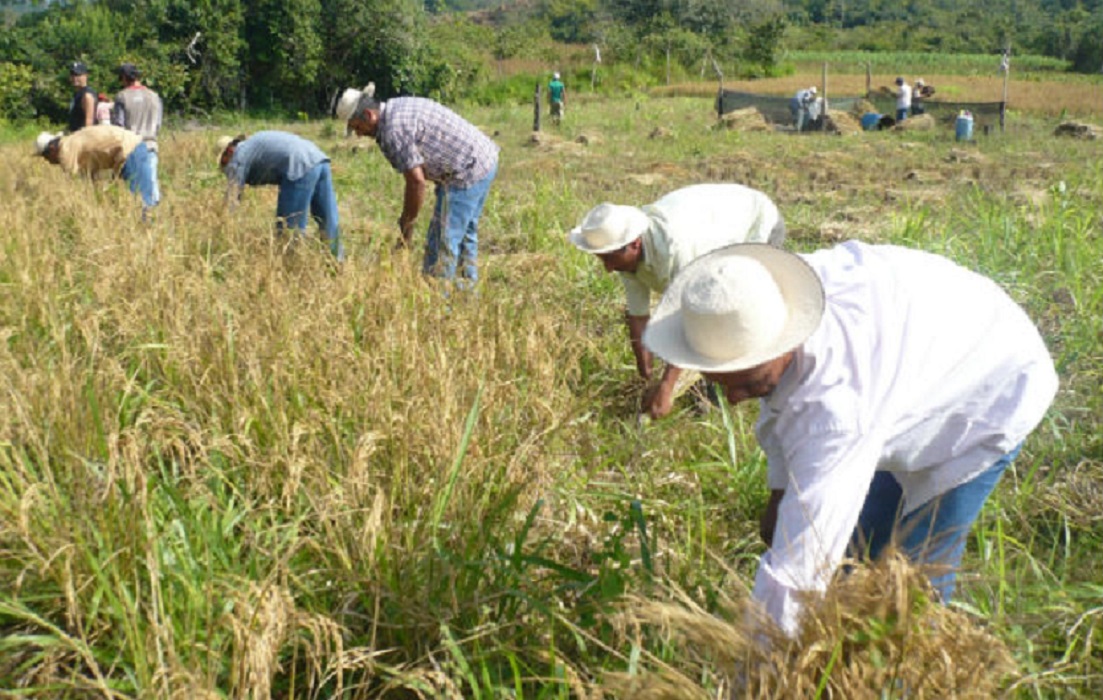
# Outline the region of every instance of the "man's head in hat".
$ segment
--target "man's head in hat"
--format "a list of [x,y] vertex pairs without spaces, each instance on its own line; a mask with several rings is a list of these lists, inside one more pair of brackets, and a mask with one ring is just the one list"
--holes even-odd
[[362,91],[352,88],[346,89],[339,99],[335,109],[336,118],[346,122],[347,130],[362,136],[375,136],[378,126],[381,103],[374,95],[375,88],[374,83],[369,83]]
[[141,74],[140,70],[132,63],[122,63],[116,68],[116,73],[120,81],[127,86],[134,85],[140,80]]
[[56,134],[49,132],[41,132],[36,139],[35,147],[36,154],[41,156],[51,163],[56,165],[59,161],[59,149],[61,137],[60,133]]
[[82,61],[77,61],[69,64],[69,74],[71,83],[74,88],[83,88],[87,86],[88,82],[88,68]]

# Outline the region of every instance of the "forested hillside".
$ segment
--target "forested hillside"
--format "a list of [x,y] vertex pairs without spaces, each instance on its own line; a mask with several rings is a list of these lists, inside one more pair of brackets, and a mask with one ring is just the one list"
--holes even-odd
[[0,119],[58,118],[69,98],[64,65],[80,58],[91,66],[92,84],[114,88],[113,67],[125,59],[140,64],[172,112],[188,114],[220,109],[260,109],[317,114],[327,111],[339,89],[371,78],[384,95],[421,94],[449,101],[498,94],[493,86],[502,80],[501,62],[523,56],[546,68],[574,56],[577,62],[593,60],[592,44],[601,52],[604,67],[627,66],[643,81],[701,72],[701,65],[723,66],[735,77],[778,75],[792,69],[782,59],[788,49],[901,50],[938,53],[998,53],[1010,44],[1014,53],[1064,58],[1074,71],[1096,72],[1103,61],[1103,0],[915,0],[905,3],[865,0],[541,0],[491,5],[483,0],[113,0],[28,3],[0,0],[4,31],[0,36]]

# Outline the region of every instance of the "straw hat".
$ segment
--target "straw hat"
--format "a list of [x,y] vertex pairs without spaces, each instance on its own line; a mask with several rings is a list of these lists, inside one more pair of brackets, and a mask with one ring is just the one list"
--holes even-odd
[[361,90],[350,88],[346,89],[339,99],[335,108],[335,117],[341,121],[347,121],[354,115],[362,97],[366,96],[370,97],[374,97],[375,87],[374,82],[370,82]]
[[604,203],[595,207],[588,212],[579,226],[569,232],[569,241],[584,252],[600,254],[617,250],[637,239],[650,228],[650,220],[644,212],[637,207]]
[[35,148],[36,154],[41,155],[45,152],[50,142],[62,135],[60,132],[56,134],[43,131],[37,137],[35,143]]
[[801,257],[766,244],[746,243],[722,248],[697,259],[679,273],[665,293],[647,325],[643,338],[645,345],[665,361],[682,368],[708,372],[731,372],[754,367],[782,355],[798,346],[815,331],[823,315],[825,300],[822,284],[814,271]]
[[219,154],[223,153],[230,144],[234,141],[234,137],[225,135],[219,138],[216,143],[216,148]]

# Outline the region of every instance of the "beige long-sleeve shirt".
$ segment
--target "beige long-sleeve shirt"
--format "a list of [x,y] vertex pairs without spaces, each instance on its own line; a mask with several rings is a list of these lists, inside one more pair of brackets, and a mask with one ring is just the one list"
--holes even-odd
[[58,153],[59,165],[67,172],[74,175],[79,173],[91,175],[102,170],[119,171],[135,148],[142,143],[142,136],[121,127],[112,125],[93,125],[61,138]]

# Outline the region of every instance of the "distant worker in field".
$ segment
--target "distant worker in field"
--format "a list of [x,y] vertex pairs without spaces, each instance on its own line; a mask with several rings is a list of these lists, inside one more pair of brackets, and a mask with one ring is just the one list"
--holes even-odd
[[448,280],[460,277],[460,286],[469,287],[477,281],[478,224],[488,193],[497,173],[499,147],[479,129],[451,110],[430,99],[415,97],[400,97],[381,102],[374,95],[374,89],[347,89],[336,104],[335,114],[356,134],[373,138],[392,167],[404,176],[405,186],[402,212],[398,220],[399,236],[397,248],[411,245],[414,227],[424,203],[427,181],[435,184],[435,206],[429,226],[423,261],[423,273]]
[[804,131],[811,121],[811,111],[817,98],[817,89],[814,85],[810,87],[798,90],[790,101],[790,109],[794,122],[795,127],[798,132]]
[[901,123],[907,118],[912,105],[912,90],[903,77],[897,77],[895,82],[897,87],[895,92],[896,100],[896,119],[897,123]]
[[[744,242],[759,242],[781,247],[786,235],[784,222],[776,206],[765,193],[737,184],[699,184],[673,191],[651,204],[640,207],[603,203],[590,210],[579,225],[569,233],[569,241],[579,249],[598,256],[607,272],[619,272],[626,293],[628,334],[640,377],[648,381],[652,376],[652,355],[642,344],[642,336],[650,320],[652,292],[662,293],[680,271],[698,257],[721,247]],[[683,370],[674,363],[667,363],[659,383],[645,392],[641,411],[654,418],[664,417],[672,411],[675,390]]]
[[663,296],[643,337],[648,348],[668,362],[699,371],[722,388],[731,404],[760,398],[756,435],[767,461],[766,476],[771,494],[760,528],[768,549],[760,560],[752,595],[788,635],[797,633],[803,598],[825,590],[846,554],[875,560],[891,544],[925,570],[943,603],[950,601],[968,535],[988,496],[1050,407],[1059,381],[1043,339],[1027,315],[997,284],[942,257],[917,250],[853,241],[803,256],[763,245],[743,244],[718,250],[684,268]]
[[111,115],[114,103],[105,93],[101,92],[97,96],[96,113],[95,120],[96,124],[111,124]]
[[108,124],[85,127],[74,133],[68,135],[41,133],[36,140],[36,152],[52,164],[60,165],[64,171],[72,175],[82,174],[91,177],[101,171],[109,171],[122,176],[129,186],[130,191],[140,193],[143,203],[143,219],[147,218],[149,212],[155,205],[149,152],[139,136],[123,128]]
[[69,133],[74,133],[85,127],[95,125],[97,92],[88,86],[88,68],[83,62],[78,61],[71,64],[69,68],[70,82],[73,88],[73,95],[69,106],[68,127]]
[[927,85],[923,79],[920,78],[916,80],[912,93],[911,116],[917,116],[925,113],[924,100],[930,97],[934,94],[935,90],[932,86]]
[[218,143],[220,167],[228,179],[226,201],[232,207],[239,201],[245,186],[277,185],[278,189],[276,217],[278,231],[289,228],[303,234],[307,227],[308,215],[316,220],[332,254],[341,262],[346,255],[340,238],[337,201],[333,185],[329,158],[313,143],[297,135],[281,131],[261,131],[250,136],[222,137]]
[[155,201],[160,201],[158,170],[159,163],[158,134],[162,124],[163,106],[160,96],[141,82],[141,73],[133,63],[123,63],[117,69],[117,75],[124,88],[115,96],[112,112],[112,123],[135,132],[141,136],[150,153]]
[[564,114],[566,95],[566,89],[559,72],[554,72],[552,79],[548,86],[550,106],[550,115],[554,123],[558,126]]

